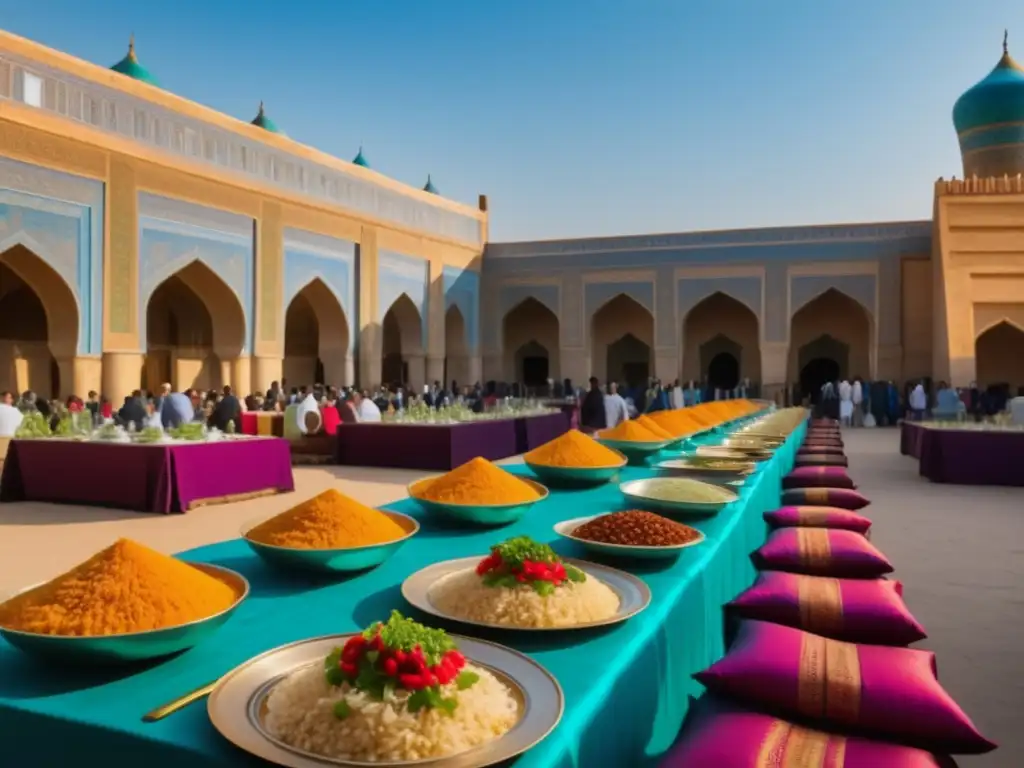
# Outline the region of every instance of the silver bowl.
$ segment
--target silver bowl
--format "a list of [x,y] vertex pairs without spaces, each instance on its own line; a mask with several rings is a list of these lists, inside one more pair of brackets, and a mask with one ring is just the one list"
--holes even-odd
[[365,570],[382,564],[420,530],[420,524],[416,519],[398,512],[382,509],[381,513],[389,517],[406,531],[405,535],[396,540],[369,545],[346,548],[318,549],[286,547],[266,544],[249,539],[247,533],[259,523],[250,523],[243,527],[241,537],[257,555],[271,565],[287,569],[328,574],[333,573],[342,574]]
[[637,545],[629,545],[600,542],[577,537],[572,534],[577,528],[603,515],[593,515],[560,522],[553,527],[556,534],[579,544],[590,551],[603,555],[641,559],[667,559],[677,557],[683,550],[701,543],[705,540],[704,534],[698,530],[699,537],[684,544],[661,546]]
[[[664,512],[671,515],[713,515],[729,504],[735,502],[739,497],[735,491],[722,485],[707,483],[689,478],[649,478],[629,481],[619,486],[621,492],[631,503],[642,509]],[[670,487],[686,481],[697,483],[713,488],[724,493],[727,497],[720,501],[680,500],[666,500],[655,497],[651,492],[660,487]]]
[[425,478],[407,485],[408,495],[422,508],[429,513],[441,514],[456,520],[482,526],[494,526],[510,524],[522,518],[531,507],[547,498],[550,492],[544,485],[526,478],[516,476],[523,482],[531,486],[539,494],[538,499],[510,504],[484,505],[461,504],[428,500],[418,497],[417,492],[425,483],[431,482],[436,478]]
[[[29,654],[75,664],[95,664],[128,663],[163,657],[194,647],[212,636],[230,617],[249,594],[249,583],[241,574],[229,569],[205,563],[189,562],[192,566],[232,587],[239,596],[233,604],[217,614],[181,625],[147,631],[98,636],[71,636],[38,634],[0,627],[0,636],[13,646]],[[21,591],[29,591],[40,584]]]
[[681,442],[680,438],[675,438],[649,442],[631,441],[608,439],[597,437],[598,441],[602,444],[625,455],[631,464],[643,464],[649,456],[661,451],[676,443]]
[[726,469],[714,467],[710,462],[714,461],[714,457],[692,456],[688,456],[680,458],[664,460],[654,465],[653,469],[671,476],[691,477],[695,479],[718,483],[736,480],[742,480],[753,473],[756,466],[753,461],[743,460],[730,460],[740,467],[736,469],[730,468]]

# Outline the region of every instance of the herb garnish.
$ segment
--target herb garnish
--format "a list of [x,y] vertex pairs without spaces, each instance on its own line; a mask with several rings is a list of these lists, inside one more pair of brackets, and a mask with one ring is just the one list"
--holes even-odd
[[528,537],[522,536],[513,538],[492,547],[491,554],[479,563],[476,570],[481,577],[485,586],[513,588],[521,584],[528,584],[541,596],[553,594],[556,588],[568,581],[579,583],[586,581],[585,572],[573,566],[565,564],[550,546],[536,542]]

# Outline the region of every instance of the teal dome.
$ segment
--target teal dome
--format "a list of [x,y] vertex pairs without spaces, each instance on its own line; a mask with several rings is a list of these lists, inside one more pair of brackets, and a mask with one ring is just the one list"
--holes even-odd
[[155,77],[144,67],[139,62],[136,55],[134,47],[134,35],[130,39],[129,48],[126,56],[109,69],[132,78],[155,86],[159,85]]
[[258,114],[251,122],[252,125],[262,128],[272,133],[282,133],[276,124],[276,123],[266,116],[263,102],[261,100],[259,107]]
[[1009,54],[1006,39],[1004,35],[1003,54],[997,65],[986,77],[963,94],[953,107],[953,123],[958,134],[984,127],[1013,123],[1024,123],[1024,71]]
[[438,195],[440,194],[436,187],[433,184],[430,176],[428,173],[428,178],[423,190],[428,193]]
[[360,146],[357,156],[353,159],[352,164],[360,166],[366,168],[371,168],[368,162],[364,156],[362,147]]

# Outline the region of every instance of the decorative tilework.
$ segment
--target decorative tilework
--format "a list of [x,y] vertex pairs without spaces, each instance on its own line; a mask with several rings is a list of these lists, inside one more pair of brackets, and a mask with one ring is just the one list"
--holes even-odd
[[559,287],[554,285],[503,285],[500,292],[500,310],[499,317],[502,319],[513,309],[528,298],[533,298],[552,311],[556,316],[560,316],[559,297]]
[[655,321],[655,338],[657,347],[677,349],[679,334],[679,322],[677,316],[677,298],[674,283],[674,276],[672,266],[663,266],[658,269],[655,282],[655,309],[654,313]]
[[559,322],[560,343],[564,347],[583,346],[590,324],[588,319],[584,320],[584,288],[582,278],[582,271],[574,271],[562,275],[560,296],[556,294],[556,300],[553,304],[561,307],[561,312],[554,310]]
[[791,278],[790,295],[790,312],[793,316],[804,306],[831,288],[852,298],[864,307],[872,321],[876,320],[876,278],[872,275],[821,275],[819,276],[795,276]]
[[103,183],[6,159],[0,157],[0,253],[19,244],[29,249],[49,265],[67,283],[78,303],[79,314],[77,348],[78,354],[100,354],[102,347],[102,323],[104,190]]
[[358,334],[354,331],[358,323],[357,302],[355,291],[354,268],[356,256],[356,244],[351,242],[286,227],[284,234],[284,286],[283,305],[285,311],[297,294],[313,281],[319,279],[333,294],[342,308],[349,327],[349,350],[353,352]]
[[902,340],[902,265],[900,260],[885,260],[879,264],[878,303],[878,325],[879,343],[883,345],[899,345]]
[[453,304],[458,307],[466,325],[467,346],[470,354],[476,354],[479,346],[480,304],[480,275],[476,271],[445,266],[442,271],[446,313]]
[[384,250],[378,250],[378,304],[381,322],[393,303],[404,293],[409,297],[419,312],[422,335],[422,345],[426,350],[428,341],[429,280],[429,262],[424,259]]
[[763,337],[768,342],[787,342],[789,335],[790,315],[788,303],[788,277],[787,264],[779,262],[765,264],[764,310]]
[[654,285],[650,282],[624,282],[620,283],[594,282],[592,283],[584,283],[585,309],[586,316],[589,320],[600,310],[602,306],[621,294],[628,296],[654,315]]
[[678,310],[680,322],[684,322],[690,311],[702,301],[716,293],[722,293],[738,301],[748,307],[757,316],[759,327],[762,322],[763,313],[762,304],[762,286],[760,277],[744,276],[733,277],[685,278],[678,280]]

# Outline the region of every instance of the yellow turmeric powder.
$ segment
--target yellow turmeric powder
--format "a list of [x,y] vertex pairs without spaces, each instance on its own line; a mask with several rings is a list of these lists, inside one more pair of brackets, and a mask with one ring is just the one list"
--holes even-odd
[[634,420],[627,420],[613,428],[602,431],[598,433],[598,437],[611,440],[615,440],[635,442],[662,442],[665,440],[638,423]]
[[157,552],[128,539],[121,539],[70,571],[45,584],[18,595],[0,605],[0,626],[13,630],[38,634],[69,636],[104,636],[147,631],[177,626],[206,618],[226,610],[240,597],[232,587],[185,562]]
[[533,502],[539,498],[538,492],[529,484],[481,457],[477,457],[446,474],[424,483],[417,488],[416,496],[425,500],[453,504],[476,505],[501,505]]
[[624,462],[623,456],[579,431],[574,429],[523,455],[525,461],[535,465],[559,467],[588,468],[617,467]]
[[245,538],[255,542],[273,546],[301,549],[337,549],[367,546],[394,541],[406,535],[407,531],[396,521],[382,512],[362,504],[332,488],[252,528],[245,534]]
[[672,439],[676,436],[661,426],[648,415],[643,414],[636,418],[636,423],[640,425],[657,436],[662,439]]
[[687,413],[688,409],[659,411],[649,415],[648,418],[676,437],[686,436],[700,431],[704,428]]

